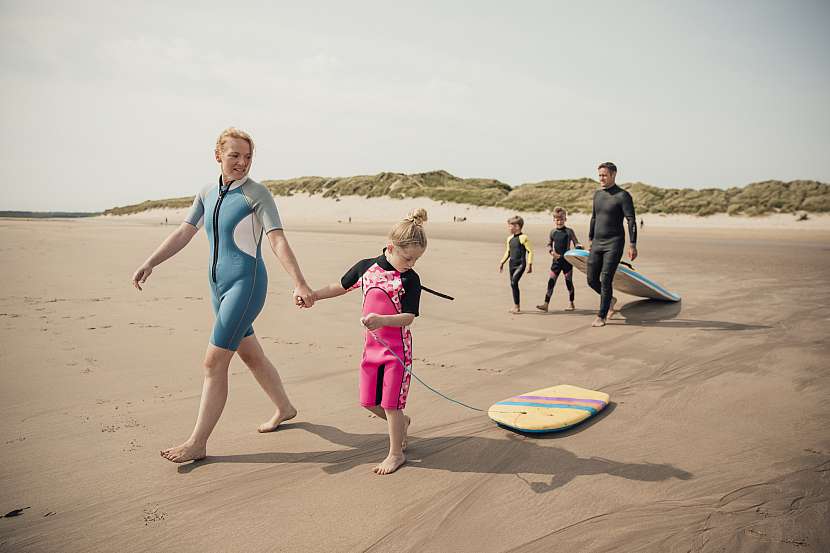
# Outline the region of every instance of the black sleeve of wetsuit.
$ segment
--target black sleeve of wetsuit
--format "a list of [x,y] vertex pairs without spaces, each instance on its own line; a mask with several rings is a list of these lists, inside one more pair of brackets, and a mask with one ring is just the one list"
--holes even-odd
[[551,230],[549,234],[549,238],[547,242],[547,248],[549,252],[553,251],[553,243],[555,230]]
[[401,274],[401,278],[404,292],[401,298],[401,308],[403,313],[408,313],[419,316],[419,305],[421,293],[421,285],[419,276],[412,269]]
[[346,290],[348,290],[357,283],[362,276],[375,261],[374,257],[371,259],[366,259],[359,261],[346,272],[341,278],[340,282],[342,287]]
[[568,228],[568,232],[570,239],[573,244],[574,248],[575,247],[580,244],[572,228]]
[[626,190],[623,197],[622,206],[623,214],[627,221],[628,225],[629,240],[631,245],[636,245],[637,239],[637,224],[635,210],[632,197]]
[[597,193],[596,191],[592,200],[592,215],[590,220],[589,229],[589,241],[592,241],[594,237],[595,222],[596,216],[596,212],[595,205]]

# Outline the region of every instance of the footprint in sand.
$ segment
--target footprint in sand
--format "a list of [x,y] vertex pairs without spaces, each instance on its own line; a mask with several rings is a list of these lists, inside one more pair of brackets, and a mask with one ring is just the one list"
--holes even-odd
[[138,449],[142,447],[142,446],[137,440],[133,439],[131,439],[128,443],[128,445],[123,448],[122,447],[122,452],[131,453],[135,452]]
[[504,370],[502,369],[486,368],[477,368],[476,370],[480,372],[484,372],[490,374],[500,374],[504,372]]
[[163,520],[167,517],[167,513],[160,510],[160,507],[157,505],[153,505],[145,508],[143,512],[143,515],[145,526],[148,526],[153,523]]

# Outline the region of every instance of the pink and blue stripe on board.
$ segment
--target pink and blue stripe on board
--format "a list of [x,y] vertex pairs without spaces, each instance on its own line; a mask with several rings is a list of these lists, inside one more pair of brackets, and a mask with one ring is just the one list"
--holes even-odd
[[557,397],[522,395],[513,397],[497,403],[496,405],[506,405],[523,406],[547,408],[557,408],[582,410],[594,415],[600,411],[606,406],[606,402],[600,400],[580,398]]

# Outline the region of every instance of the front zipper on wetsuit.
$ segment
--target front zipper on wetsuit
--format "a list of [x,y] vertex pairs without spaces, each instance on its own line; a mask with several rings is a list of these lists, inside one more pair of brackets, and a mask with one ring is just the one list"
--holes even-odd
[[213,227],[214,243],[212,269],[212,279],[215,284],[217,282],[216,275],[216,268],[218,260],[218,256],[219,234],[218,230],[219,210],[223,199],[229,190],[230,183],[224,186],[220,184],[219,196],[214,209],[213,218]]

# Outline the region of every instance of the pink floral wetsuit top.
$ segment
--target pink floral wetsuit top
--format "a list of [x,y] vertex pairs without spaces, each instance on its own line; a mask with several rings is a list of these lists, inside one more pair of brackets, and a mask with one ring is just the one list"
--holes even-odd
[[[409,328],[386,326],[366,334],[359,383],[361,406],[380,406],[385,409],[403,409],[406,403],[410,381],[410,370],[412,363],[412,338]],[[421,291],[420,279],[415,271],[410,269],[402,273],[396,270],[386,258],[384,253],[378,257],[359,261],[341,278],[341,284],[346,291],[362,287],[363,295],[363,314],[394,315],[408,312],[417,317]],[[407,366],[402,366],[398,358],[402,359]],[[375,336],[379,337],[386,345],[382,344]]]

